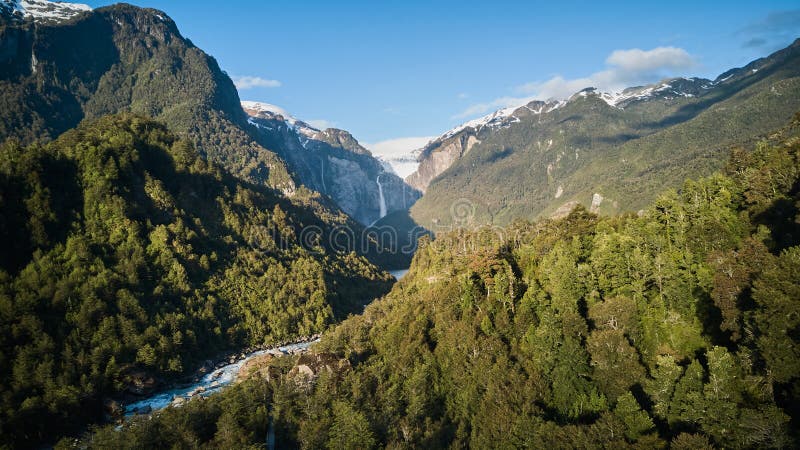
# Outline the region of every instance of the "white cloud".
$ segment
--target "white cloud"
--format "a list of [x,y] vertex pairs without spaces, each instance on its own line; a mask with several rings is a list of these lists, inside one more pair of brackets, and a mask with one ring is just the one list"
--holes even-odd
[[255,76],[239,76],[235,77],[231,77],[237,89],[244,90],[259,87],[272,88],[279,87],[283,84],[277,80],[267,79]]
[[408,137],[398,138],[381,141],[374,143],[361,143],[373,153],[373,154],[386,157],[394,157],[405,156],[409,154],[414,150],[421,148],[438,136],[424,136],[420,137]]
[[336,123],[323,119],[315,119],[306,121],[304,121],[313,127],[322,130],[329,128],[334,128]]
[[460,99],[465,99],[469,98],[469,94],[465,93],[459,93],[458,95],[457,93],[457,98]]
[[504,96],[491,101],[472,105],[452,118],[459,119],[488,113],[503,108],[523,105],[535,100],[563,99],[587,87],[594,87],[604,91],[618,91],[630,86],[653,83],[663,78],[674,74],[679,70],[690,68],[695,65],[695,60],[686,50],[675,47],[658,47],[651,50],[631,49],[613,51],[607,58],[605,62],[608,68],[581,78],[567,79],[559,74],[545,81],[533,81],[519,86],[515,89],[521,96]]
[[546,100],[550,98],[565,98],[586,87],[594,85],[597,78],[603,78],[602,73],[596,73],[591,77],[572,79],[566,79],[559,75],[551,78],[545,81],[540,81],[530,82],[517,87],[518,92],[530,94],[533,99],[537,99]]
[[606,59],[606,63],[611,66],[615,66],[620,71],[637,73],[642,72],[646,73],[654,71],[659,71],[667,69],[684,69],[694,65],[694,59],[683,49],[675,47],[660,47],[646,51],[640,49],[616,50]]

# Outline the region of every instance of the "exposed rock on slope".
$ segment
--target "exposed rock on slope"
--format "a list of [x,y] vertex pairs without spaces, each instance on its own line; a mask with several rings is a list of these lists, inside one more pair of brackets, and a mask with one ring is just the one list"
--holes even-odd
[[472,133],[461,133],[448,139],[438,140],[426,146],[423,150],[419,157],[420,163],[418,169],[406,179],[409,185],[423,192],[434,178],[443,172],[448,168],[457,160],[463,156],[476,144],[480,142]]
[[409,209],[421,194],[387,169],[347,131],[333,128],[321,130],[293,117],[281,108],[269,104],[244,101],[243,108],[250,116],[250,122],[258,130],[259,136],[270,148],[278,149],[280,154],[303,185],[329,196],[348,214],[363,224],[369,225],[391,212]]

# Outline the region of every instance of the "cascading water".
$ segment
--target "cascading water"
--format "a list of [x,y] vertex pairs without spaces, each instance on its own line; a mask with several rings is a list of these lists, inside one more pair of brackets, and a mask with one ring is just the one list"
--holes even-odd
[[379,218],[384,218],[387,214],[387,209],[385,199],[383,192],[382,187],[380,180],[380,173],[377,177],[376,182],[378,186],[379,199],[380,207]]
[[327,187],[325,181],[325,170],[324,166],[325,162],[322,157],[319,157],[320,161],[321,181],[323,189],[323,193],[328,194],[327,189]]

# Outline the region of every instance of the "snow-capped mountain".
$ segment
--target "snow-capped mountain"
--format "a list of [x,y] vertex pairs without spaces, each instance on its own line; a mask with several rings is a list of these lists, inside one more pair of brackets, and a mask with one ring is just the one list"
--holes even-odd
[[717,88],[757,73],[763,62],[759,60],[752,63],[745,68],[731,70],[712,80],[701,78],[687,78],[683,77],[667,79],[651,85],[631,87],[618,91],[601,91],[593,87],[587,87],[564,100],[532,101],[525,105],[504,108],[464,123],[444,133],[437,138],[432,140],[418,152],[418,166],[414,173],[404,177],[409,184],[424,192],[431,180],[440,174],[477,144],[481,142],[481,136],[499,130],[511,127],[520,122],[522,118],[532,116],[544,116],[583,98],[598,98],[613,108],[621,110],[654,101],[670,102],[680,98],[689,99],[706,95]]
[[91,7],[85,4],[53,1],[45,0],[0,0],[0,12],[12,15],[16,17],[31,18],[35,21],[40,22],[57,22],[67,20],[80,14],[85,12],[92,11]]
[[622,109],[635,102],[651,100],[655,98],[661,98],[667,100],[679,97],[694,97],[701,94],[703,90],[712,89],[715,83],[713,81],[701,78],[675,78],[662,81],[657,84],[645,86],[627,88],[619,92],[601,92],[593,88],[588,88],[581,91],[575,95],[587,95],[591,93],[597,95],[609,105]]
[[422,148],[414,152],[417,158],[417,170],[404,178],[410,185],[419,190],[424,192],[431,180],[440,174],[456,161],[470,151],[472,147],[480,142],[479,135],[486,132],[508,128],[519,122],[521,117],[546,114],[564,106],[568,102],[555,100],[545,102],[536,100],[522,106],[504,108],[482,117],[464,123],[446,132],[442,135],[432,140]]
[[280,154],[303,185],[318,192],[328,195],[341,209],[363,224],[368,225],[394,211],[407,209],[419,198],[420,193],[406,184],[394,171],[387,161],[378,159],[358,142],[349,132],[334,128],[320,130],[297,118],[279,106],[263,102],[241,101],[242,107],[249,117],[248,121],[253,125],[266,145]]
[[753,68],[748,70],[735,70],[724,73],[715,80],[694,77],[690,78],[682,77],[667,79],[655,84],[625,88],[621,91],[601,91],[593,87],[588,87],[577,92],[565,100],[551,100],[545,101],[535,100],[525,105],[503,108],[481,117],[466,122],[449,130],[430,143],[446,140],[462,131],[470,128],[478,132],[485,128],[494,129],[506,127],[520,121],[516,114],[524,109],[533,114],[545,114],[563,106],[581,97],[595,95],[611,106],[622,109],[635,103],[657,99],[670,100],[680,97],[695,97],[723,83],[733,79],[734,75],[745,75],[757,73],[758,69]]
[[425,194],[412,210],[414,220],[423,225],[445,226],[451,217],[441,206],[465,199],[475,204],[475,223],[505,223],[513,217],[547,215],[569,210],[579,202],[591,211],[611,213],[636,209],[666,187],[678,187],[687,178],[708,174],[722,165],[731,146],[748,144],[763,138],[763,134],[786,124],[800,107],[800,43],[800,38],[790,46],[740,68],[732,69],[711,80],[703,78],[672,78],[644,86],[637,86],[609,92],[589,86],[561,101],[534,101],[516,108],[507,108],[460,125],[430,142],[421,152],[419,169],[405,180]]
[[321,131],[302,121],[295,118],[284,109],[278,106],[269,103],[250,101],[242,101],[241,103],[243,108],[251,118],[249,119],[250,123],[260,126],[252,117],[269,120],[275,120],[283,122],[300,134],[308,138],[313,138]]

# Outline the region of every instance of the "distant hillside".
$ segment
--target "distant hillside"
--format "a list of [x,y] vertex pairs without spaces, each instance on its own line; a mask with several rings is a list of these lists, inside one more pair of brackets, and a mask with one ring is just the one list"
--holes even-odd
[[406,180],[426,193],[412,209],[412,217],[426,227],[444,229],[453,223],[450,205],[469,203],[471,211],[469,221],[474,224],[506,224],[518,218],[532,218],[564,213],[577,203],[602,213],[640,210],[666,187],[677,187],[687,178],[705,175],[721,167],[732,146],[751,144],[786,122],[800,107],[800,40],[791,46],[739,69],[730,70],[714,80],[676,78],[654,85],[629,89],[614,95],[586,88],[566,101],[534,102],[520,108],[504,110],[466,124],[433,141],[421,152],[419,170]]

